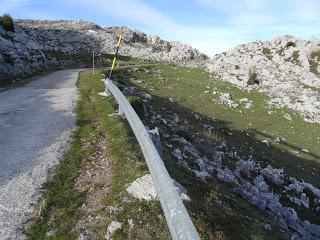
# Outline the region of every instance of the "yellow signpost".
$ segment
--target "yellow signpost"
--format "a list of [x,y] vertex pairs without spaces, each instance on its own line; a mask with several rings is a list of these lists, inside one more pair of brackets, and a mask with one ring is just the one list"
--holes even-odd
[[110,81],[111,79],[112,73],[114,69],[116,61],[116,60],[120,46],[123,35],[122,32],[121,32],[118,40],[116,52],[114,56],[110,72],[109,77]]

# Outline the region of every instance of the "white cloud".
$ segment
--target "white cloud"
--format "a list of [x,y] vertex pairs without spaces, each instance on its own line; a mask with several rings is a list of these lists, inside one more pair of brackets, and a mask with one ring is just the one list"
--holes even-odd
[[245,33],[241,29],[231,28],[205,26],[203,27],[193,27],[176,23],[171,17],[140,0],[120,0],[116,1],[104,0],[92,0],[89,2],[85,0],[69,0],[67,4],[71,5],[76,4],[87,11],[91,11],[95,14],[105,15],[106,18],[111,16],[123,20],[125,20],[133,25],[139,25],[142,30],[155,34],[157,34],[170,40],[178,40],[189,44],[199,49],[209,55],[213,55],[219,52],[228,50],[232,46],[239,44],[243,41],[248,41],[241,36]]
[[16,8],[24,6],[29,5],[35,4],[41,2],[38,0],[1,0],[0,3],[0,14],[7,13],[13,9]]
[[[142,24],[149,27],[164,28],[170,26],[174,26],[175,22],[166,15],[142,1],[138,0],[93,0],[89,1],[85,0],[70,0],[66,3],[71,6],[78,5],[83,8],[87,11],[93,11],[94,14],[102,14],[106,16],[107,19],[109,15],[120,19],[124,19],[130,22]],[[60,0],[58,1],[65,2]]]
[[[248,42],[259,39],[269,39],[276,35],[285,34],[292,34],[304,37],[309,37],[314,34],[317,26],[315,23],[319,22],[319,14],[317,10],[320,9],[320,1],[316,0],[285,0],[281,1],[275,0],[226,0],[222,1],[214,0],[192,0],[207,10],[211,10],[214,16],[216,12],[221,18],[221,23],[213,27],[209,25],[192,26],[177,22],[170,16],[147,3],[146,0],[67,0],[55,0],[55,4],[64,9],[70,9],[70,13],[67,17],[72,18],[72,9],[92,19],[103,19],[106,23],[110,17],[114,20],[119,20],[127,25],[136,27],[146,32],[160,35],[160,36],[169,40],[178,40],[188,43],[209,55],[224,51],[239,44]],[[23,16],[43,19],[47,18],[52,19],[62,18],[59,12],[50,12],[50,8],[47,12],[40,11],[34,8],[23,7],[32,4],[47,2],[47,0],[0,0],[1,10],[17,8],[18,17],[23,17]],[[193,17],[202,13],[195,12]],[[304,24],[309,21],[312,24]]]

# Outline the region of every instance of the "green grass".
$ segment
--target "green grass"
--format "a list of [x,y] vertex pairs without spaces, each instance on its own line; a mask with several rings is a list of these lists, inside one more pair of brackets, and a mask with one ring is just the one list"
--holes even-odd
[[[80,207],[84,201],[85,193],[78,192],[74,187],[80,173],[85,170],[86,163],[95,152],[95,147],[102,135],[106,135],[107,139],[108,158],[110,158],[112,173],[112,183],[102,203],[104,207],[111,206],[118,207],[119,211],[109,215],[102,209],[94,213],[103,219],[103,224],[96,227],[93,234],[99,239],[104,239],[108,226],[114,219],[123,223],[123,227],[115,233],[114,239],[169,239],[169,234],[163,214],[158,201],[139,201],[130,196],[125,190],[126,186],[137,178],[148,172],[138,144],[126,121],[116,116],[108,116],[116,111],[117,107],[114,100],[103,98],[96,94],[104,90],[104,86],[101,80],[101,71],[97,71],[94,76],[91,71],[82,72],[78,83],[80,93],[80,97],[77,108],[77,127],[73,134],[71,146],[65,154],[59,166],[55,169],[53,179],[45,185],[44,197],[45,205],[40,216],[31,227],[28,232],[28,239],[76,239],[79,234],[75,227],[82,214]],[[128,219],[133,219],[134,228],[129,228]],[[53,237],[45,235],[50,231],[54,231]]]
[[[278,239],[286,239],[286,234],[281,233],[266,214],[233,193],[231,187],[220,182],[214,178],[210,180],[205,184],[188,171],[177,164],[171,153],[173,150],[166,146],[173,143],[162,137],[162,145],[164,153],[164,161],[170,175],[179,182],[187,189],[192,201],[184,203],[185,204],[202,239],[270,239],[274,237]],[[183,68],[172,65],[159,65],[150,67],[149,70],[153,68],[160,69],[162,74],[151,71],[144,71],[142,67],[137,71],[118,70],[115,74],[113,80],[132,85],[128,78],[132,77],[144,81],[137,86],[152,94],[152,98],[151,105],[155,112],[166,118],[173,113],[177,113],[181,118],[189,122],[189,128],[184,130],[179,130],[179,135],[184,136],[187,140],[193,134],[197,132],[205,135],[209,145],[205,144],[203,148],[210,148],[212,142],[217,144],[227,137],[218,132],[214,132],[206,135],[201,128],[201,124],[209,124],[219,129],[219,127],[227,127],[222,121],[214,120],[201,112],[203,107],[207,104],[208,95],[203,93],[212,80],[206,81],[204,77],[209,76],[201,70],[197,69],[193,69]],[[161,132],[172,134],[165,126],[151,124],[149,117],[142,117],[145,124],[151,128],[158,126]],[[266,231],[261,223],[269,223],[273,226],[271,231]],[[201,121],[195,119],[192,113],[196,114],[202,118]],[[225,84],[225,90],[229,90],[230,86]],[[215,107],[214,103],[210,101],[210,106]]]
[[[188,121],[190,128],[179,132],[187,138],[196,131],[208,140],[207,148],[224,141],[248,157],[253,147],[253,157],[263,164],[271,163],[274,167],[284,167],[288,174],[300,177],[314,184],[319,182],[319,174],[315,168],[319,170],[319,141],[320,129],[319,125],[304,122],[297,113],[289,109],[266,109],[267,96],[255,91],[243,91],[226,82],[217,81],[215,77],[200,69],[192,69],[170,65],[133,60],[128,60],[129,65],[133,65],[131,71],[121,68],[114,72],[113,80],[133,85],[128,79],[132,77],[144,81],[137,86],[153,95],[151,105],[155,111],[163,116],[168,116],[174,112],[178,113],[181,118]],[[91,71],[82,73],[79,81],[80,97],[77,109],[78,117],[77,128],[73,136],[73,141],[52,181],[46,185],[45,198],[47,203],[40,217],[29,231],[29,239],[46,239],[45,233],[53,229],[59,229],[52,239],[74,239],[79,232],[72,230],[79,217],[79,207],[84,197],[73,189],[73,184],[77,176],[74,172],[81,171],[83,164],[92,153],[94,146],[103,132],[107,135],[107,148],[112,164],[112,183],[103,202],[104,206],[114,206],[121,210],[107,215],[104,210],[97,212],[104,218],[104,226],[97,226],[95,234],[100,238],[104,237],[108,224],[114,220],[122,222],[124,226],[114,234],[114,239],[170,239],[159,201],[148,202],[136,200],[125,191],[126,186],[134,180],[148,172],[138,144],[126,121],[112,114],[118,109],[114,100],[96,96],[104,87],[99,74],[92,75]],[[172,155],[166,139],[161,138],[165,164],[171,176],[184,186],[192,200],[185,204],[202,239],[288,239],[287,233],[281,233],[278,227],[269,216],[234,193],[231,186],[226,185],[213,178],[205,184],[178,165]],[[218,92],[229,92],[235,101],[245,97],[253,101],[253,108],[247,110],[242,106],[235,110],[219,104],[216,97]],[[204,133],[202,127],[203,123],[210,125],[215,129],[210,133]],[[148,117],[141,116],[146,126],[155,128]],[[135,97],[128,97],[139,110],[140,100]],[[286,113],[292,116],[291,123],[282,116]],[[269,223],[273,228],[269,231],[264,228],[264,223]],[[286,139],[278,145],[274,140],[278,137]],[[272,142],[269,147],[262,143],[265,138]],[[134,227],[130,228],[128,220],[133,220]],[[160,130],[165,133],[169,130],[161,126]],[[309,149],[310,153],[302,153],[303,148]],[[98,132],[94,127],[97,122],[100,126]],[[161,71],[144,71],[144,69],[157,69]],[[201,120],[195,119],[194,114],[200,116]],[[127,60],[122,60],[121,65],[125,65]],[[226,134],[226,130],[233,133],[233,135]],[[91,143],[83,146],[83,142]]]
[[[235,136],[224,136],[228,142],[237,149],[245,153],[251,145],[254,150],[254,156],[258,159],[262,159],[276,166],[282,166],[295,175],[300,176],[316,185],[320,181],[319,176],[314,176],[310,173],[316,171],[312,168],[318,168],[320,163],[320,152],[319,145],[320,125],[308,123],[303,120],[298,113],[290,109],[284,108],[267,108],[266,103],[269,98],[265,95],[256,91],[247,92],[239,89],[229,83],[217,80],[206,72],[200,69],[191,69],[169,65],[159,65],[157,68],[161,70],[161,74],[151,74],[140,72],[133,74],[136,79],[144,80],[139,86],[153,95],[166,100],[171,98],[177,103],[176,110],[185,109],[216,120],[213,124],[218,128],[223,127],[231,129],[235,132]],[[217,95],[212,92],[229,92],[236,102],[241,98],[245,97],[253,101],[254,108],[249,109],[245,109],[241,106],[239,109],[233,110],[228,107],[220,105],[217,101]],[[270,148],[260,142],[265,139],[269,140],[273,143]],[[286,139],[281,143],[277,145],[274,141],[277,137]],[[282,116],[285,114],[290,114],[293,121],[289,121]],[[300,150],[308,149],[310,153],[305,153]],[[267,113],[272,110],[272,114]]]

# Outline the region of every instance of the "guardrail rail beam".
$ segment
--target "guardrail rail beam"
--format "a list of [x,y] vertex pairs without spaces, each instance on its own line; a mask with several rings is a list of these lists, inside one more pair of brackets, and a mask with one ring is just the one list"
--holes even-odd
[[[174,240],[201,240],[181,199],[168,173],[161,157],[149,134],[149,130],[147,130],[135,111],[126,98],[116,85],[109,79],[105,79],[106,89],[115,98],[119,105],[119,116],[124,115],[133,131],[140,146],[156,189],[157,195],[160,201],[171,235]],[[103,96],[108,95],[106,92]],[[161,147],[160,139],[159,141],[160,147]]]

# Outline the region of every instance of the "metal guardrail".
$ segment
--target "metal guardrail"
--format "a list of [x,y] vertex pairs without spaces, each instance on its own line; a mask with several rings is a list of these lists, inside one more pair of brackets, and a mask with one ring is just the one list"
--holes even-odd
[[102,96],[109,96],[113,95],[119,105],[119,114],[127,119],[137,139],[142,151],[150,173],[154,182],[157,194],[161,204],[171,235],[174,240],[196,240],[200,239],[198,234],[182,201],[176,189],[154,144],[150,137],[149,133],[136,113],[126,98],[118,88],[117,86],[113,84],[111,80],[107,79],[104,81],[106,85],[105,92],[99,94]]

